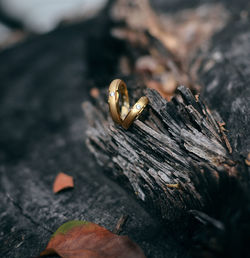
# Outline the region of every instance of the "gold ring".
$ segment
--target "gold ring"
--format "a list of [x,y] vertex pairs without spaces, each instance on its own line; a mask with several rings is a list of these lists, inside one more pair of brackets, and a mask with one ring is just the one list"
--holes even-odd
[[[129,109],[129,100],[128,93],[126,85],[123,81],[119,79],[116,79],[111,82],[109,89],[109,99],[108,99],[111,116],[114,121],[119,124],[122,124],[122,121],[128,113]],[[119,105],[120,99],[120,94],[121,96],[121,112],[120,109]]]
[[122,125],[124,129],[128,129],[135,119],[137,119],[144,109],[148,103],[148,99],[145,95],[138,100],[130,110],[125,118],[122,123]]
[[[126,83],[119,79],[116,79],[111,82],[109,89],[109,96],[108,100],[111,117],[112,117],[113,121],[123,126],[123,128],[128,129],[135,119],[137,119],[141,113],[148,103],[148,98],[145,96],[140,98],[134,105],[130,110],[128,91],[127,90]],[[121,111],[120,108],[120,101],[121,103]]]

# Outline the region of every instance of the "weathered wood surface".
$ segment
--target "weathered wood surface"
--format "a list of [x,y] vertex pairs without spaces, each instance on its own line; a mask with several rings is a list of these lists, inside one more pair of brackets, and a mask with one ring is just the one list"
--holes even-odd
[[[231,152],[239,153],[234,138],[247,137],[249,133],[248,125],[249,117],[249,93],[243,90],[242,80],[239,74],[243,71],[229,69],[225,72],[217,69],[216,61],[223,67],[228,64],[228,58],[220,58],[222,50],[214,51],[225,45],[223,40],[218,46],[216,40],[225,38],[224,33],[232,30],[232,24],[237,27],[236,18],[240,14],[231,12],[226,19],[228,23],[224,30],[217,34],[208,50],[209,44],[196,54],[191,62],[176,52],[177,40],[174,46],[156,32],[159,26],[155,16],[148,7],[146,1],[135,1],[131,8],[126,1],[119,0],[112,10],[114,21],[124,21],[127,38],[120,36],[122,40],[128,41],[127,54],[133,64],[141,56],[143,51],[154,56],[156,51],[162,60],[172,64],[163,68],[178,76],[180,81],[186,82],[191,89],[197,92],[196,84],[202,85],[203,97],[209,100],[209,104],[215,103],[221,107],[210,105],[216,111],[211,114],[210,110],[187,90],[182,87],[174,98],[168,103],[151,89],[147,93],[150,100],[149,113],[143,118],[143,122],[137,121],[130,131],[125,131],[118,126],[114,125],[110,118],[106,100],[107,88],[94,103],[84,103],[83,109],[89,121],[87,145],[101,165],[105,167],[108,173],[119,181],[126,181],[127,185],[146,206],[159,213],[160,217],[166,220],[174,220],[190,209],[203,209],[212,199],[220,183],[220,176],[223,169],[228,176],[232,176],[233,170],[236,177],[236,163],[232,161]],[[144,82],[148,80],[138,75],[138,79],[133,76],[129,82],[130,94],[135,102],[143,93]],[[233,150],[227,138],[224,121],[224,113],[227,130],[233,125],[233,130],[230,134],[233,145]],[[148,15],[148,24],[136,23],[136,15],[145,20],[144,13]],[[198,59],[199,65],[197,75],[188,77],[187,70],[191,74]],[[129,42],[129,32],[137,36],[137,44]],[[222,85],[229,85],[230,91],[215,90]],[[248,152],[249,146],[248,139],[244,148],[244,159]],[[241,88],[242,90],[234,95],[231,87]],[[162,30],[167,35],[175,40],[175,34]],[[208,94],[212,87],[216,96]],[[127,12],[119,12],[119,8],[126,8]],[[178,184],[178,188],[173,188],[170,184]],[[120,25],[114,25],[113,32]],[[236,43],[232,45],[237,53]],[[222,81],[225,76],[228,76],[227,81]],[[204,172],[203,166],[207,167],[207,172]],[[143,44],[138,43],[143,37]],[[241,175],[245,175],[245,168],[243,170]],[[188,47],[183,43],[183,49]],[[233,102],[229,101],[230,95]],[[244,103],[239,105],[240,100]],[[241,25],[245,26],[243,20]],[[232,74],[230,78],[228,71]],[[224,93],[226,97],[224,102]],[[211,77],[214,72],[215,76]],[[193,80],[197,79],[198,83]],[[217,109],[220,113],[216,113]]]
[[[148,257],[189,257],[187,250],[194,247],[183,248],[170,229],[159,225],[157,219],[153,218],[119,186],[105,177],[103,173],[104,168],[97,165],[85,145],[87,122],[82,114],[81,105],[82,101],[89,101],[89,89],[94,86],[101,88],[106,87],[113,78],[121,75],[117,70],[119,57],[128,54],[128,48],[125,43],[110,36],[111,23],[105,10],[100,16],[83,24],[62,29],[41,37],[34,38],[0,54],[0,80],[1,84],[0,105],[0,171],[0,222],[0,257],[34,257],[44,248],[51,233],[64,222],[73,219],[85,219],[98,223],[112,230],[121,215],[128,214],[130,218],[124,228],[122,234],[127,234],[141,246]],[[207,56],[204,56],[207,61],[217,49],[224,54],[224,46],[227,46],[225,52],[233,63],[234,68],[223,58],[207,71],[203,62],[198,73],[200,82],[203,86],[202,96],[208,103],[209,108],[218,112],[225,122],[234,155],[237,159],[241,180],[248,188],[249,176],[244,160],[249,149],[248,136],[249,115],[246,116],[249,95],[248,78],[248,57],[249,49],[248,38],[249,18],[240,12],[248,9],[246,1],[223,1],[224,6],[229,10],[231,16],[229,25],[214,38]],[[221,252],[228,257],[236,257],[248,250],[249,232],[244,229],[249,217],[248,200],[234,180],[221,177],[222,182],[211,197],[206,211],[218,220],[215,220],[201,213],[193,212],[202,222],[213,227],[199,232],[199,246],[204,246],[207,252],[211,249],[210,257],[222,257]],[[59,170],[74,175],[76,185],[74,190],[54,196],[52,192],[52,183]],[[153,5],[158,11],[169,12],[193,6],[201,2],[196,0],[191,6],[185,1],[160,1],[153,1]],[[210,187],[218,185],[211,175],[211,168],[218,171],[209,160],[201,160],[210,166],[204,168],[205,173],[211,181],[203,183]],[[175,197],[183,204],[179,190],[167,188],[167,193]],[[136,127],[142,132],[145,125],[138,121],[128,134],[132,136]],[[136,86],[136,77],[130,77],[127,82],[130,87]],[[116,130],[121,130],[114,126],[107,113],[107,126]],[[214,88],[208,87],[213,80],[215,75],[217,80]],[[224,143],[220,143],[222,152],[228,153]],[[242,100],[239,108],[237,102],[232,101],[232,97]],[[157,119],[160,115],[149,113],[149,117]],[[186,234],[186,230],[182,232],[178,231],[178,238]],[[196,199],[194,207],[202,206]],[[220,241],[213,243],[217,233]],[[235,82],[230,86],[220,82]],[[152,98],[158,97],[154,93],[148,92]],[[240,234],[242,241],[235,241]],[[205,187],[199,190],[204,195]],[[169,219],[173,216],[166,211]],[[218,243],[223,247],[218,251]],[[231,230],[221,231],[223,227]],[[225,92],[219,85],[225,86]],[[148,120],[145,113],[144,121]],[[192,203],[190,196],[188,204]],[[227,160],[228,154],[223,155]],[[193,236],[194,227],[191,231]]]
[[[147,94],[149,101],[148,114],[145,114],[143,122],[139,120],[127,131],[114,124],[109,116],[108,105],[101,98],[97,99],[94,107],[88,102],[83,103],[83,109],[90,125],[87,130],[87,146],[95,156],[100,165],[104,167],[108,173],[124,184],[125,181],[140,200],[166,220],[175,221],[186,212],[191,209],[202,209],[215,190],[220,181],[220,174],[217,168],[223,169],[223,164],[233,165],[219,125],[204,103],[193,96],[189,89],[182,86],[178,88],[177,94],[169,103],[153,90],[148,90]],[[136,99],[142,92],[137,94],[130,89],[130,93]]]
[[[229,18],[224,29],[218,32],[210,43],[202,51],[198,51],[186,68],[182,71],[173,57],[163,46],[160,38],[156,36],[156,42],[151,41],[150,36],[155,36],[154,32],[150,31],[150,26],[146,27],[151,35],[144,34],[152,47],[158,46],[157,50],[162,58],[172,62],[181,77],[180,81],[189,80],[188,86],[195,90],[194,84],[201,86],[202,97],[208,102],[209,108],[213,111],[209,120],[210,112],[205,113],[199,110],[206,110],[203,104],[196,102],[195,98],[185,98],[185,94],[179,94],[169,103],[150,90],[145,93],[143,77],[126,78],[134,101],[143,94],[147,94],[150,100],[149,112],[127,132],[115,125],[109,117],[106,101],[107,87],[99,98],[93,102],[84,103],[84,109],[89,122],[87,145],[95,156],[97,161],[105,167],[107,174],[115,178],[134,193],[145,205],[151,211],[167,222],[172,221],[172,226],[179,226],[175,224],[182,215],[188,216],[187,210],[196,209],[206,211],[207,214],[197,211],[190,212],[205,225],[212,225],[213,230],[204,229],[203,234],[207,236],[202,239],[202,232],[199,236],[201,241],[210,257],[228,255],[236,258],[238,254],[244,255],[249,252],[245,239],[249,238],[250,233],[242,229],[246,217],[249,217],[249,168],[246,161],[250,148],[249,140],[250,132],[249,128],[250,116],[250,94],[248,85],[249,61],[249,39],[247,27],[249,24],[248,11],[243,11],[247,6],[246,2],[231,1],[224,4],[229,12]],[[145,49],[143,54],[156,53],[146,48],[132,42],[125,52],[133,64]],[[199,65],[194,78],[184,77],[187,70],[192,73],[197,61]],[[229,245],[235,238],[236,234],[241,235],[242,242]],[[129,31],[134,30],[126,14],[124,19]],[[121,36],[122,40],[130,42],[126,38]],[[179,188],[175,188],[172,184],[178,184]],[[124,75],[121,68],[120,76]],[[203,241],[206,237],[209,241]],[[212,243],[216,239],[216,244]],[[228,249],[224,247],[230,245]]]
[[[0,80],[1,84],[0,105],[0,216],[0,257],[36,257],[45,247],[51,235],[62,223],[74,219],[82,219],[94,222],[113,230],[122,214],[130,216],[121,233],[126,234],[143,248],[147,257],[166,257],[164,255],[186,257],[186,253],[170,234],[165,234],[157,220],[153,218],[120,187],[103,175],[103,168],[97,165],[85,145],[86,120],[84,120],[81,105],[82,101],[89,99],[89,90],[93,83],[88,76],[88,41],[93,27],[99,24],[98,19],[78,25],[58,30],[47,35],[30,39],[19,45],[0,54]],[[57,195],[53,195],[52,188],[54,179],[60,170],[73,176],[75,181],[75,188]]]
[[199,78],[203,85],[202,96],[206,96],[206,100],[209,105],[222,114],[228,130],[228,135],[236,159],[247,156],[250,151],[250,132],[249,128],[250,122],[250,89],[249,85],[250,65],[250,50],[249,46],[250,38],[250,33],[247,28],[249,22],[237,16],[238,19],[230,23],[214,40],[215,42],[220,39],[218,43],[213,44],[200,68],[199,74]]

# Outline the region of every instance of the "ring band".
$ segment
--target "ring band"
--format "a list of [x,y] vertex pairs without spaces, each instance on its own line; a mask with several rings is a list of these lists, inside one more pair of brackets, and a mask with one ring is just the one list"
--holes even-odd
[[124,120],[123,119],[122,125],[124,129],[128,129],[135,119],[137,119],[144,109],[148,103],[148,98],[145,96],[143,96],[137,101],[128,113]]
[[[135,119],[137,119],[141,113],[148,103],[148,98],[145,96],[141,97],[134,105],[130,110],[128,91],[127,90],[126,83],[119,79],[116,79],[111,82],[109,89],[109,96],[108,100],[110,113],[113,120],[115,122],[121,125],[124,129],[128,129]],[[121,103],[121,110],[120,107],[120,101]]]
[[[125,118],[128,113],[129,109],[129,100],[128,93],[126,85],[123,81],[119,79],[116,79],[111,82],[109,89],[109,98],[108,100],[110,112],[112,118],[116,123],[121,124],[122,124],[122,120]],[[121,96],[121,112],[120,109],[119,105],[120,99],[120,94]]]

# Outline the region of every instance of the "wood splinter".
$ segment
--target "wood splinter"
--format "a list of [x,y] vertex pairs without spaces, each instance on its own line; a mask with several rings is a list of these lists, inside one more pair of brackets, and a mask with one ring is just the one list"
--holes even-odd
[[[86,101],[83,105],[83,109],[89,123],[87,131],[87,146],[94,155],[99,164],[104,168],[108,174],[120,182],[135,193],[137,197],[151,210],[153,209],[164,220],[175,220],[182,215],[184,211],[203,208],[209,201],[211,195],[215,194],[221,175],[227,174],[223,164],[230,164],[230,150],[225,142],[220,126],[211,113],[200,99],[194,96],[188,88],[180,86],[170,102],[161,97],[157,91],[149,89],[145,92],[149,100],[148,114],[133,123],[130,129],[126,131],[121,127],[114,124],[109,114],[105,94],[94,104]],[[132,95],[135,99],[144,92],[137,91]]]

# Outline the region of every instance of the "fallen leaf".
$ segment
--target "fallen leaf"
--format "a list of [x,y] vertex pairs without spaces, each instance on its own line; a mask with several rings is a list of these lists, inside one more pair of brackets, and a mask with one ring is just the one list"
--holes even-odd
[[116,235],[104,228],[94,223],[89,222],[85,221],[69,221],[61,226],[52,236],[46,248],[39,256],[52,255],[58,255],[65,258],[145,258],[143,252],[139,246],[134,243],[126,236],[120,236]]
[[60,172],[55,179],[53,186],[53,191],[54,193],[58,193],[60,191],[68,188],[72,188],[74,187],[73,178],[73,177],[61,172]]
[[90,93],[90,95],[94,98],[98,98],[100,94],[99,89],[94,87],[95,88],[91,88]]

